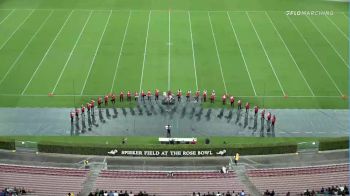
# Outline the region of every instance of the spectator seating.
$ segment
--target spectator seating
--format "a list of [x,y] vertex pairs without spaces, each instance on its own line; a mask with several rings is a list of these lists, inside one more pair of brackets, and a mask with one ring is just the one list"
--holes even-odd
[[65,195],[69,192],[73,192],[76,193],[80,192],[82,188],[82,184],[86,178],[88,171],[89,170],[79,169],[57,168],[43,167],[19,166],[17,165],[6,165],[0,164],[0,189],[3,189],[7,187],[22,187],[32,192],[36,195],[40,196],[61,195]]
[[97,179],[94,188],[106,190],[126,190],[138,193],[140,190],[148,192],[149,194],[174,196],[179,195],[192,195],[193,192],[199,192],[203,193],[208,192],[225,192],[235,190],[246,190],[243,184],[239,181],[234,172],[230,172],[225,174],[217,172],[175,172],[171,173],[167,172],[151,172],[129,171],[123,171],[103,170]]
[[284,194],[288,192],[293,193],[298,193],[302,192],[306,190],[318,190],[322,187],[328,187],[334,185],[340,185],[349,184],[349,164],[341,164],[337,165],[317,166],[308,167],[292,168],[266,169],[260,169],[248,170],[247,174],[252,183],[256,186],[261,193],[264,193],[267,189],[270,190],[274,189],[277,195],[280,194]]

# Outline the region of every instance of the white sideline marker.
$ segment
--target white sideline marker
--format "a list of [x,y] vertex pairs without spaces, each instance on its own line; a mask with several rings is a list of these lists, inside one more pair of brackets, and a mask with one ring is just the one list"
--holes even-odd
[[143,80],[144,69],[146,56],[147,52],[147,48],[148,40],[149,30],[151,15],[152,11],[149,12],[148,20],[147,31],[145,41],[144,53],[143,58],[142,68],[141,79],[140,84],[139,93],[141,93],[141,91]]
[[268,13],[265,10],[265,13],[273,27],[276,32],[283,43],[289,55],[293,61],[297,68],[304,81],[306,84],[312,95],[312,96],[316,96],[315,95],[309,84],[306,79],[304,75],[300,69],[299,66],[294,58],[285,42],[278,30]]
[[64,71],[65,71],[66,67],[70,60],[74,52],[78,42],[79,42],[80,38],[84,31],[87,24],[91,17],[92,13],[92,11],[90,11],[89,15],[77,39],[69,55],[68,59],[67,59],[63,68],[55,85],[51,93],[52,94],[54,94],[55,91],[62,76]]
[[34,11],[33,9],[20,24],[10,36],[1,46],[0,49],[1,51],[3,48],[7,43],[13,36],[28,19],[33,13]]
[[82,95],[84,90],[89,77],[91,72],[91,70],[95,62],[96,57],[98,52],[103,38],[108,25],[110,20],[110,18],[112,14],[112,9],[109,14],[108,18],[104,27],[104,29],[101,35],[96,49],[91,63],[89,69],[87,76],[84,82],[84,85],[83,86],[80,94]]
[[112,85],[110,92],[112,93],[113,91],[114,86],[117,73],[118,69],[121,56],[123,49],[124,44],[128,29],[129,23],[131,16],[132,11],[129,11],[129,14],[126,26],[124,32],[123,38],[120,49],[117,61],[116,69],[114,75]]
[[37,35],[46,23],[51,16],[53,12],[53,10],[52,9],[49,15],[48,15],[36,31],[27,43],[25,47],[22,50],[15,60],[11,65],[4,76],[1,80],[0,82],[0,86],[1,86],[3,82],[7,77],[8,75],[12,70],[18,62],[22,56],[33,40]]
[[332,23],[343,36],[349,41],[349,38],[348,37],[340,28],[328,15],[325,15],[328,20]]
[[5,20],[6,22],[6,19],[16,10],[14,9],[10,12],[9,13],[0,23],[0,26]]
[[310,18],[309,16],[306,16],[307,18],[310,22],[317,30],[326,41],[332,48],[334,51],[343,62],[348,68],[348,69],[350,68],[348,64],[344,59],[335,48],[334,46],[328,39],[321,31],[317,26]]
[[270,66],[275,76],[282,91],[284,96],[286,96],[285,92],[277,75],[270,59],[262,42],[258,33],[255,28],[254,24],[253,24],[249,15],[248,12],[245,12],[248,17],[249,21],[253,28],[261,45],[265,55],[266,56]]
[[303,35],[299,30],[292,20],[287,16],[288,19],[292,25],[296,30],[303,40],[304,42],[315,57],[316,59],[324,70],[329,78],[332,82],[335,87],[341,96],[344,96],[344,94],[342,93],[332,77],[331,76],[327,70],[324,66],[323,64],[313,49],[307,41]]
[[208,16],[210,24],[212,34],[214,42],[215,47],[218,60],[219,66],[220,64],[220,69],[223,83],[224,85],[226,95],[228,93],[227,90],[225,81],[222,69],[222,66],[220,57],[219,52],[217,46],[215,35],[213,29],[213,28],[211,20],[210,14],[208,11]]
[[21,94],[22,95],[24,95],[25,92],[31,83],[37,72],[41,66],[45,59],[52,47],[55,42],[63,29],[70,18],[72,14],[74,11],[72,10],[69,15],[66,19],[65,21],[56,35],[54,39],[51,43],[49,47],[45,53],[43,57],[38,65],[36,69],[32,75],[26,86],[23,90]]
[[198,91],[199,87],[198,89],[198,83],[196,69],[196,61],[195,56],[194,45],[193,38],[192,29],[191,16],[189,11],[187,11],[188,13],[189,24],[190,30],[191,43],[192,51],[193,64],[194,68],[195,80],[196,84],[196,88]]
[[236,33],[235,29],[232,22],[228,11],[226,12],[231,26],[231,28],[233,32],[239,48],[240,52],[242,58],[247,72],[254,92],[254,95],[257,96],[257,95],[252,79],[246,62],[245,57],[240,44],[238,36]]

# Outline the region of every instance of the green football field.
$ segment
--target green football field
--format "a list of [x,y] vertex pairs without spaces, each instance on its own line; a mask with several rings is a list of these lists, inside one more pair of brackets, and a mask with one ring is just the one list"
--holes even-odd
[[130,90],[132,92],[158,88],[162,91],[182,89],[183,91],[200,89],[215,90],[218,97],[225,93],[233,95],[238,99],[271,108],[347,108],[349,61],[348,8],[346,3],[326,1],[306,0],[302,2],[294,0],[185,0],[37,0],[5,0],[0,2],[0,107],[71,107],[85,103],[92,98],[110,93]]

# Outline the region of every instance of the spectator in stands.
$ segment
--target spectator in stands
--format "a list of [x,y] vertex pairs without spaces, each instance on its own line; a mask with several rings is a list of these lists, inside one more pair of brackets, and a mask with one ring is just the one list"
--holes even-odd
[[245,196],[245,193],[243,189],[242,192],[241,191],[240,196]]
[[344,184],[344,188],[343,192],[347,195],[349,195],[349,190],[347,186],[345,185]]
[[269,196],[270,194],[269,190],[267,190],[264,192],[264,196]]
[[114,194],[111,190],[108,194],[108,196],[114,196]]
[[287,192],[286,196],[290,196],[290,192]]
[[325,191],[324,187],[322,187],[320,191],[320,192],[322,195]]
[[311,196],[311,194],[308,189],[304,192],[304,195],[307,196]]

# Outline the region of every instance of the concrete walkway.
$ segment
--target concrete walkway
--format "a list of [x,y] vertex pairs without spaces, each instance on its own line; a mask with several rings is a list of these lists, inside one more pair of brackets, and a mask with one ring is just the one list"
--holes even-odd
[[307,109],[273,109],[268,111],[276,115],[277,119],[276,127],[268,132],[269,127],[266,121],[262,122],[259,115],[256,119],[252,110],[248,114],[243,110],[241,111],[225,109],[205,109],[200,107],[195,103],[183,103],[178,105],[168,107],[160,104],[142,104],[135,108],[113,108],[97,110],[95,115],[79,119],[71,124],[69,114],[72,109],[68,108],[0,108],[0,135],[118,135],[165,136],[164,126],[168,124],[172,125],[172,136],[177,137],[206,136],[258,136],[262,135],[266,136],[287,137],[326,137],[349,136],[349,117],[348,110],[329,110]]

